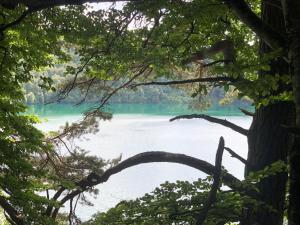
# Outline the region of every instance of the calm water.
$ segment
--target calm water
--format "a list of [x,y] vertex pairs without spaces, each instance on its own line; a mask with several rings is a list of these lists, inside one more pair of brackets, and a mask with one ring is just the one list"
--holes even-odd
[[[191,113],[190,110],[181,106],[129,105],[116,105],[109,109],[116,113],[111,121],[103,122],[100,125],[100,132],[94,135],[88,135],[83,139],[77,141],[77,144],[90,151],[90,154],[101,156],[105,159],[109,159],[117,157],[121,154],[123,159],[145,151],[165,151],[177,153],[183,153],[192,156],[214,163],[214,159],[219,137],[223,136],[227,146],[233,149],[242,156],[246,157],[247,151],[247,145],[245,137],[227,128],[201,120],[185,120],[169,122],[170,117],[183,113]],[[113,176],[104,184],[99,185],[100,193],[96,199],[90,197],[95,206],[91,207],[79,206],[77,212],[82,219],[88,219],[90,216],[98,211],[105,211],[122,200],[135,198],[151,191],[161,183],[168,181],[184,180],[193,181],[206,175],[186,166],[168,163],[156,163],[154,164],[140,165],[123,171]],[[37,107],[30,109],[34,112],[39,114],[43,117],[47,117],[47,122],[38,125],[43,131],[55,130],[67,121],[71,122],[80,119],[80,113],[85,110],[87,106],[82,106],[79,108],[73,108],[69,105],[61,105],[59,106],[47,106],[48,108]],[[242,116],[236,109],[230,108],[218,109],[211,109],[208,113],[225,118],[243,127],[248,128],[251,122],[251,118]],[[235,159],[224,153],[224,159],[223,164],[227,170],[239,178],[243,178],[243,165]]]

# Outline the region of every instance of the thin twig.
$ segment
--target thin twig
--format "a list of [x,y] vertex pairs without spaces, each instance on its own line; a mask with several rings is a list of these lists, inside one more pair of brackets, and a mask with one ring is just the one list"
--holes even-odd
[[150,69],[149,68],[149,64],[148,64],[144,66],[138,72],[127,81],[118,87],[116,88],[108,94],[104,96],[103,97],[101,100],[101,104],[95,109],[94,109],[87,113],[86,114],[83,120],[87,119],[88,117],[93,115],[101,109],[102,109],[105,104],[109,101],[111,97],[117,93],[117,92],[126,87],[130,84],[137,78],[143,74],[149,69],[149,74],[150,72],[151,74],[152,69]]
[[82,100],[79,101],[81,102],[76,103],[76,107],[77,106],[83,103],[83,101],[84,103],[87,97],[91,87],[92,87],[93,84],[95,79],[97,78],[95,77],[93,77],[93,78],[89,80],[89,83],[84,96]]
[[84,64],[79,67],[75,74],[71,84],[66,85],[66,87],[61,91],[60,92],[57,97],[57,101],[60,101],[66,98],[69,94],[77,85],[76,81],[77,81],[78,76],[87,66],[90,62],[95,56],[98,52],[99,51],[94,51],[91,55],[84,63]]

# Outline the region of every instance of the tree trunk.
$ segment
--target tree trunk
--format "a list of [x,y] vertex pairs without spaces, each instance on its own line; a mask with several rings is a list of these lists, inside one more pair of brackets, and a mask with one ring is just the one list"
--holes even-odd
[[[294,108],[292,102],[279,102],[256,110],[256,112],[251,126],[249,131],[248,140],[249,149],[248,156],[248,161],[249,165],[246,169],[246,174],[252,171],[256,171],[264,169],[267,166],[279,160],[286,161],[287,157],[287,150],[291,147],[292,141],[291,135],[287,131],[282,125],[292,125],[294,118]],[[263,208],[256,209],[249,209],[246,216],[244,224],[277,225],[281,225],[283,220],[283,214],[285,203],[285,198],[287,177],[287,173],[281,173],[263,180],[258,186],[260,192],[261,200],[276,209],[276,213]]]
[[[279,160],[287,162],[287,154],[292,145],[292,137],[282,125],[292,126],[294,122],[294,105],[290,102],[280,102],[257,109],[251,126],[249,131],[248,140],[249,149],[248,154],[248,161],[250,166],[246,167],[245,174],[250,174],[248,172],[262,170],[267,166]],[[256,209],[251,207],[246,211],[244,220],[241,224],[248,225],[258,224],[261,225],[282,225],[285,200],[287,177],[287,173],[282,173],[272,176],[262,181],[258,186],[260,192],[261,200],[274,208],[277,212],[273,212],[262,207]],[[262,0],[262,20],[283,35],[285,32],[285,25],[282,10],[275,3],[269,5],[267,0]],[[274,76],[275,74],[284,75],[289,73],[289,65],[281,58],[270,61],[270,66],[271,70],[267,72],[261,72],[259,76]],[[270,52],[270,48],[266,44],[262,42],[260,48],[260,54],[264,54]],[[284,85],[280,85],[278,92],[285,89]]]
[[289,192],[289,207],[288,211],[289,225],[300,225],[300,0],[281,0],[287,29],[287,34],[289,43],[289,52],[290,72],[292,76],[292,80],[294,100],[296,111],[296,129],[293,130],[295,137],[294,144],[289,154],[290,175]]

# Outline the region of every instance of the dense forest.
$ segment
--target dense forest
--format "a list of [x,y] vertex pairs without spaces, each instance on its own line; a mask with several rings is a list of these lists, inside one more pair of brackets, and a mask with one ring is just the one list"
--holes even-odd
[[[161,104],[165,103],[170,104],[185,104],[191,107],[197,107],[200,109],[204,109],[214,105],[220,105],[227,104],[245,107],[249,107],[252,103],[251,99],[247,98],[239,99],[238,92],[233,90],[226,93],[222,87],[209,88],[208,93],[204,95],[191,97],[197,89],[190,90],[187,88],[180,88],[173,86],[143,86],[136,88],[127,88],[121,90],[110,98],[109,103],[116,103]],[[82,100],[86,94],[85,91],[79,88],[74,88],[64,99],[59,99],[60,90],[64,84],[68,83],[72,78],[72,76],[65,75],[66,67],[67,66],[57,65],[55,67],[47,70],[42,73],[37,73],[36,78],[24,85],[25,97],[26,104],[30,105],[35,104],[39,104],[39,105],[51,103],[58,103],[77,104],[82,102]],[[100,87],[95,87],[90,89],[83,103],[96,103],[101,98],[101,94],[98,89]],[[48,90],[43,87],[40,77],[51,79],[52,89]],[[71,61],[73,65],[80,64],[79,59]],[[121,81],[108,84],[115,87],[121,83]],[[166,79],[162,77],[161,81],[166,81]]]
[[[83,224],[76,214],[76,208],[79,203],[90,205],[85,195],[97,195],[99,184],[106,182],[110,177],[128,168],[147,163],[177,163],[196,169],[207,175],[207,179],[200,179],[194,183],[179,182],[163,184],[151,193],[132,201],[123,201],[107,212],[98,214],[87,224],[174,224],[217,225],[233,224],[248,225],[300,225],[300,5],[300,0],[162,0],[158,1],[70,0],[0,0],[0,204],[7,224],[22,225]],[[250,100],[255,107],[255,112],[240,109],[245,115],[251,118],[251,126],[247,129],[224,119],[203,114],[179,115],[169,120],[190,119],[202,119],[230,129],[247,139],[248,154],[246,159],[237,154],[222,137],[211,141],[218,144],[215,154],[215,163],[211,164],[201,159],[178,153],[155,151],[144,152],[125,159],[106,159],[88,154],[86,150],[74,145],[83,135],[99,132],[99,122],[112,119],[110,114],[102,110],[109,101],[124,102],[148,102],[173,101],[186,102],[186,95],[198,100],[213,99],[225,93],[225,101],[235,96]],[[39,120],[35,115],[27,115],[28,104],[51,101],[54,94],[57,101],[83,102],[96,100],[96,106],[86,111],[81,120],[64,126],[60,130],[45,133],[35,127]],[[238,179],[224,168],[222,162],[224,151],[243,163],[245,168],[245,179]],[[94,7],[90,3],[105,3]],[[137,90],[129,94],[127,88]],[[175,93],[176,97],[164,96]],[[65,207],[69,212],[61,211]]]

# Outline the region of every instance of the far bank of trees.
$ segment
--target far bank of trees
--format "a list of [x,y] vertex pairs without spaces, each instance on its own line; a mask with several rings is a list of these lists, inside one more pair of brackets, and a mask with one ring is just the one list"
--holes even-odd
[[[233,90],[226,93],[222,87],[216,88],[209,88],[206,95],[200,96],[195,96],[196,88],[190,89],[186,87],[181,88],[174,86],[142,86],[138,88],[126,88],[113,95],[109,100],[110,103],[121,104],[125,103],[150,104],[182,104],[197,108],[202,109],[217,105],[227,105],[227,104],[245,107],[252,105],[251,99],[247,98],[239,99],[238,92]],[[40,73],[35,74],[36,78],[24,85],[25,99],[26,104],[31,105],[35,104],[40,105],[50,103],[57,103],[59,98],[59,92],[64,85],[72,80],[72,76],[65,74],[67,66],[57,65],[56,66]],[[99,92],[99,87],[94,87],[87,93],[83,90],[79,88],[75,88],[64,98],[59,101],[59,103],[76,104],[82,102],[84,97],[84,103],[96,103],[103,97],[101,92]],[[51,80],[52,89],[44,89],[40,77],[50,78]],[[123,82],[114,82],[110,81],[108,85],[116,87]],[[74,65],[80,61],[75,60],[71,63]],[[162,78],[161,81],[166,81],[166,78]]]

